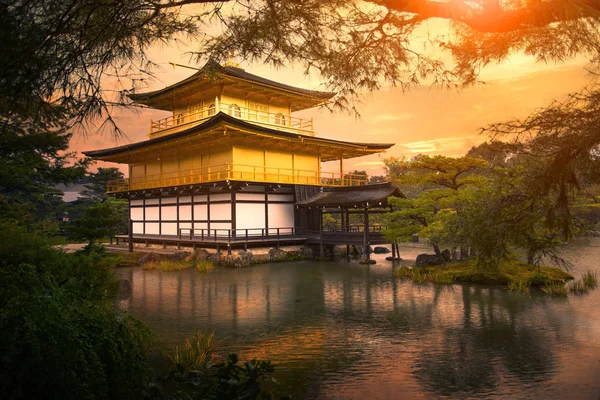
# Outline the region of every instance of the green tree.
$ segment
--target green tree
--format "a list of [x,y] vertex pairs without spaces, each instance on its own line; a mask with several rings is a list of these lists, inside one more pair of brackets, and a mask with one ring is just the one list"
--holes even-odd
[[70,235],[77,240],[88,240],[90,249],[99,239],[113,237],[120,232],[127,223],[127,211],[128,207],[127,203],[117,200],[111,199],[100,203],[94,203],[84,210],[81,216],[70,225]]
[[86,189],[81,192],[83,199],[95,202],[106,202],[110,197],[106,194],[107,184],[109,181],[125,179],[123,173],[118,168],[112,167],[110,168],[98,168],[97,172],[87,174],[87,178],[90,182],[84,186]]
[[428,237],[437,256],[441,255],[440,245],[442,241],[449,240],[450,236],[446,235],[445,226],[456,214],[453,210],[459,191],[478,187],[486,183],[487,179],[477,173],[487,166],[486,161],[467,157],[455,158],[440,156],[419,156],[407,161],[402,161],[401,169],[402,174],[397,177],[396,183],[412,187],[424,188],[416,199],[393,199],[389,201],[396,210],[387,216],[387,229],[385,233],[386,237],[391,240],[405,239],[412,234]]
[[0,219],[16,221],[41,229],[50,221],[56,221],[55,208],[62,203],[61,192],[53,188],[58,183],[74,183],[84,175],[88,162],[87,160],[77,160],[73,153],[68,152],[68,146],[71,135],[62,130],[50,130],[41,128],[29,122],[15,123],[9,126],[0,122]]

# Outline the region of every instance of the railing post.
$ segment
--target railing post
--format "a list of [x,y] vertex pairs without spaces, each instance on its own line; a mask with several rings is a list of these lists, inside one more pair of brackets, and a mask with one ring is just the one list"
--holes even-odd
[[280,246],[280,228],[277,228],[277,250],[279,250]]

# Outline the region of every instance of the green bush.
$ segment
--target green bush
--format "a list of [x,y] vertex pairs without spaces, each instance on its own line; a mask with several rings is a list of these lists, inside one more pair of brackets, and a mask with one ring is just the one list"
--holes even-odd
[[0,393],[6,399],[107,399],[138,399],[148,379],[147,356],[152,343],[151,333],[141,322],[117,309],[112,303],[116,287],[110,263],[106,263],[107,256],[94,251],[67,254],[49,245],[45,238],[15,224],[0,224],[0,346]]
[[[95,399],[99,398],[132,399],[140,397],[142,387],[148,381],[147,356],[151,343],[151,335],[148,329],[134,318],[118,310],[108,300],[86,299],[78,298],[77,293],[56,284],[50,273],[39,274],[33,266],[23,265],[12,269],[0,271],[0,300],[3,305],[0,315],[0,391],[6,399],[30,399],[35,398],[58,399]],[[20,285],[25,285],[28,289],[22,291]]]

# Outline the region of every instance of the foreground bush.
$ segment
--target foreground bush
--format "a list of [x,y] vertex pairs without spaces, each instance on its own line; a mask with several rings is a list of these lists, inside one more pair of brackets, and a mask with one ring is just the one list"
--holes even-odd
[[[5,399],[30,399],[39,398],[62,399],[132,399],[140,397],[142,387],[148,379],[147,358],[151,337],[149,330],[134,318],[119,311],[109,301],[81,299],[57,285],[49,274],[38,275],[32,266],[23,265],[14,270],[1,272],[0,295],[3,305],[0,316],[0,391]],[[25,284],[29,290],[20,290],[19,284]]]
[[152,342],[151,333],[141,322],[117,309],[111,302],[116,286],[110,265],[104,263],[106,256],[94,252],[70,254],[52,248],[43,237],[14,225],[2,224],[0,231],[0,359],[0,392],[3,399],[133,399],[141,397],[143,388],[149,380],[147,358]]

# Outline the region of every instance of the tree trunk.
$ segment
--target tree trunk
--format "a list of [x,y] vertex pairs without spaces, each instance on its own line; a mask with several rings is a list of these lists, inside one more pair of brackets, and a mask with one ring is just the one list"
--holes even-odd
[[527,252],[527,264],[532,265],[534,264],[534,260],[535,252],[532,250],[530,248]]
[[435,252],[436,256],[441,257],[441,252],[438,244],[437,243],[433,243],[432,245]]

